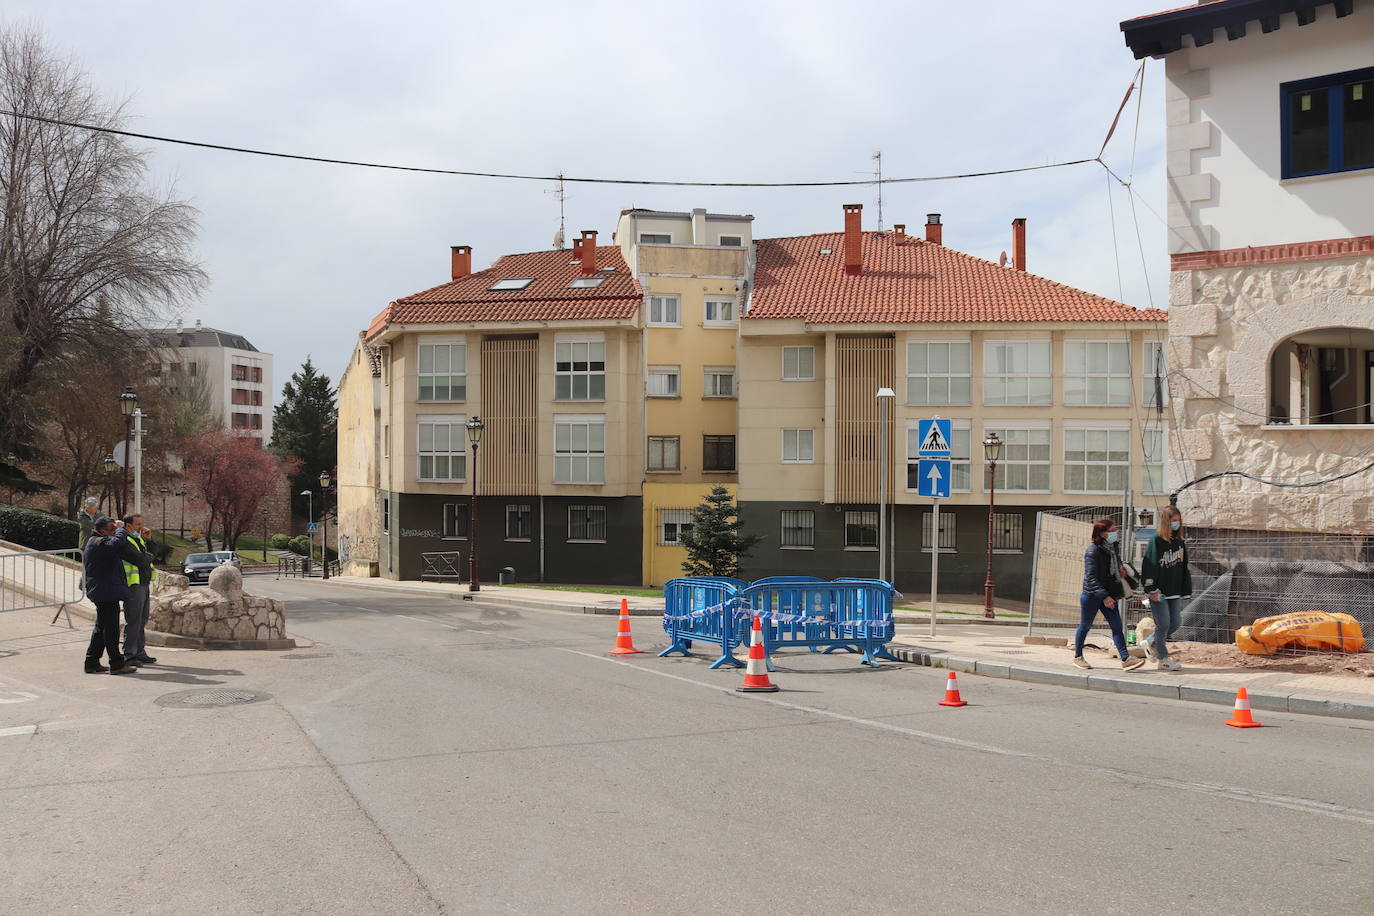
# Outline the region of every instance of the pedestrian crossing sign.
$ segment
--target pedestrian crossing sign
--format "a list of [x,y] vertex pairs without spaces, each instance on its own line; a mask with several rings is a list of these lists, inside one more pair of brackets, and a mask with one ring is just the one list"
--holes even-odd
[[918,420],[918,457],[951,457],[951,420],[935,418]]

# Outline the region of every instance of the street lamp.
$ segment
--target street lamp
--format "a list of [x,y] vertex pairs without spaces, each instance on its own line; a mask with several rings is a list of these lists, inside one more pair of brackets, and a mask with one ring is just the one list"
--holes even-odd
[[469,527],[470,547],[469,570],[469,592],[480,592],[478,535],[477,524],[478,513],[477,506],[478,484],[478,450],[485,424],[478,416],[473,416],[466,425],[473,453]]
[[1142,508],[1138,514],[1139,524],[1141,528],[1146,529],[1154,527],[1154,513],[1147,508]]
[[268,557],[267,553],[268,545],[268,516],[269,512],[267,507],[262,507],[261,512],[263,523],[263,539],[262,543],[263,561],[267,562]]
[[[887,567],[888,555],[888,499],[887,495],[888,475],[888,419],[891,406],[895,397],[894,389],[882,386],[876,393],[879,409],[879,440],[878,537],[879,557],[878,578],[883,581],[890,581]],[[891,570],[891,578],[895,580],[895,570]]]
[[165,534],[167,529],[166,508],[166,499],[170,489],[166,486],[162,486],[158,488],[161,495],[162,506],[160,524],[160,530]]
[[117,465],[113,455],[109,453],[103,461],[103,466],[105,474],[105,494],[108,498],[112,489],[112,478]]
[[121,514],[125,512],[128,502],[128,468],[131,463],[132,451],[131,440],[134,415],[138,402],[138,397],[131,386],[126,386],[124,390],[118,397],[119,407],[125,421],[126,434],[124,442],[125,446],[122,464],[123,469],[122,474],[120,509]]
[[322,492],[321,528],[322,534],[322,561],[323,567],[322,578],[326,580],[329,578],[329,562],[327,556],[327,523],[328,489],[331,478],[329,471],[325,470],[320,473],[319,480]]
[[179,487],[175,494],[180,500],[179,537],[184,540],[184,522],[186,489],[183,487]]
[[993,578],[993,558],[996,466],[1003,443],[995,432],[989,432],[983,441],[986,460],[989,466],[989,490],[986,568],[986,577],[984,587],[984,618],[995,619],[993,604],[995,586]]

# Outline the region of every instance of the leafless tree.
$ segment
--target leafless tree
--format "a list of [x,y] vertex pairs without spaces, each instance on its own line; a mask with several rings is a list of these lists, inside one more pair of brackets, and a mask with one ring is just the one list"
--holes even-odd
[[21,458],[35,457],[38,435],[57,381],[78,379],[82,368],[72,362],[87,351],[80,341],[120,340],[127,331],[145,325],[167,306],[196,295],[206,280],[192,253],[197,215],[189,204],[147,187],[148,152],[133,148],[125,137],[51,123],[56,120],[118,129],[125,122],[122,106],[104,101],[75,63],[52,52],[32,27],[0,28],[0,111],[0,222],[0,444]]

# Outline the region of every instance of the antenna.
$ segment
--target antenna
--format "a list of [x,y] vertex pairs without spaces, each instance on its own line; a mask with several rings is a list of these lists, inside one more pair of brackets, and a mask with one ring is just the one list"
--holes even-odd
[[564,181],[565,176],[564,171],[559,171],[557,179],[557,187],[553,189],[546,189],[545,193],[553,194],[558,202],[560,216],[559,227],[554,237],[552,247],[556,249],[563,249],[565,238],[565,203],[567,199]]
[[876,164],[875,175],[877,182],[877,199],[878,231],[882,232],[884,227],[883,206],[882,150],[876,150],[872,157]]

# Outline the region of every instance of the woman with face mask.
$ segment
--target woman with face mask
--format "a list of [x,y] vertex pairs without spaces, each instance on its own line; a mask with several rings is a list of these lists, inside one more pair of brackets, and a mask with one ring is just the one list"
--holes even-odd
[[1125,587],[1120,575],[1121,566],[1114,549],[1119,536],[1116,524],[1113,520],[1105,518],[1094,523],[1091,544],[1085,552],[1083,589],[1080,599],[1080,622],[1075,637],[1075,652],[1073,661],[1076,667],[1089,670],[1092,666],[1083,658],[1084,641],[1098,614],[1102,614],[1109,624],[1114,642],[1124,670],[1133,670],[1142,666],[1146,659],[1130,657],[1127,647],[1118,602],[1125,594]]
[[1183,667],[1170,658],[1167,642],[1181,625],[1181,600],[1191,597],[1192,584],[1187,549],[1182,533],[1183,529],[1181,514],[1176,506],[1168,506],[1161,511],[1158,529],[1145,551],[1142,567],[1142,586],[1150,601],[1155,627],[1154,634],[1145,641],[1146,652],[1156,657],[1158,669],[1177,671]]

